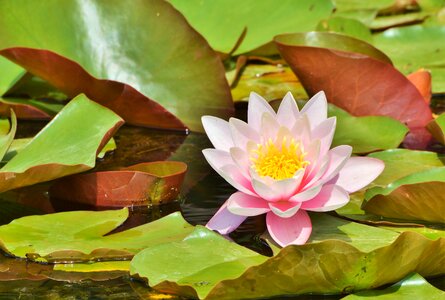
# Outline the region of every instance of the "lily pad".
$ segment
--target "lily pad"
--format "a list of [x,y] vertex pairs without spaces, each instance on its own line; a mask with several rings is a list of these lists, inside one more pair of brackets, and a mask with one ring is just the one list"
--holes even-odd
[[50,197],[58,201],[67,201],[101,207],[118,207],[138,205],[140,206],[155,205],[171,202],[177,200],[187,167],[186,163],[171,161],[160,161],[156,162],[143,163],[114,171],[104,171],[85,174],[78,174],[60,179],[52,185],[49,191]]
[[12,142],[13,142],[17,127],[17,121],[16,116],[13,110],[12,109],[10,113],[11,115],[11,125],[7,127],[10,127],[7,132],[2,132],[0,135],[0,161],[4,157],[8,150]]
[[272,41],[274,36],[284,32],[307,31],[314,30],[319,20],[325,19],[332,13],[333,6],[330,0],[313,0],[303,1],[283,0],[278,4],[272,0],[249,0],[239,1],[235,0],[213,1],[190,0],[186,1],[178,0],[172,0],[173,5],[184,15],[193,27],[205,37],[213,49],[225,53],[230,52],[245,28],[247,28],[246,36],[234,54],[241,54],[258,48]]
[[436,140],[443,144],[445,144],[445,114],[441,114],[435,119],[430,122],[427,126],[427,128]]
[[24,148],[5,165],[0,170],[0,192],[15,188],[50,180],[68,175],[85,171],[94,167],[96,156],[123,122],[115,113],[90,100],[82,94],[74,99]]
[[[400,280],[410,272],[418,272],[426,277],[445,273],[444,239],[432,241],[416,233],[406,232],[399,235],[394,232],[339,219],[323,214],[312,215],[314,229],[320,228],[313,233],[312,242],[301,246],[289,246],[283,249],[275,256],[258,265],[265,257],[258,254],[254,255],[238,245],[232,244],[220,236],[203,228],[198,229],[183,241],[165,244],[147,249],[137,254],[132,260],[130,272],[147,278],[152,287],[161,291],[178,294],[188,297],[212,299],[257,298],[314,293],[343,293],[372,288]],[[246,255],[252,266],[238,262],[246,260]],[[227,244],[223,249],[231,249],[224,253],[221,246]],[[431,265],[431,261],[438,262]]]
[[61,110],[64,106],[64,104],[58,103],[54,103],[32,99],[20,98],[13,98],[10,97],[6,98],[0,98],[0,115],[7,115],[7,112],[12,109],[16,112],[18,118],[22,119],[49,120]]
[[5,58],[0,56],[0,96],[4,95],[8,90],[14,86],[14,84],[18,82],[27,72],[21,67]]
[[166,1],[156,0],[140,0],[125,2],[114,0],[106,2],[77,0],[62,2],[56,0],[46,1],[44,6],[32,0],[0,1],[0,11],[13,11],[13,14],[4,14],[0,20],[1,54],[47,81],[71,97],[81,93],[116,112],[131,124],[155,127],[198,130],[202,128],[200,118],[204,113],[225,118],[233,114],[233,106],[222,63],[217,55],[194,29],[190,27],[184,17]]
[[439,300],[445,298],[445,292],[436,288],[427,282],[421,275],[414,273],[395,284],[383,290],[378,290],[362,291],[352,295],[342,298],[342,300],[369,300],[370,298],[380,300],[398,300],[396,299],[413,300],[422,299],[425,297],[432,300]]
[[[234,101],[247,101],[251,92],[254,91],[261,95],[268,100],[281,99],[289,91],[297,98],[308,99],[307,95],[301,83],[288,66],[266,64],[262,65],[258,64],[248,64],[241,72],[241,74],[231,90]],[[235,72],[236,70],[231,71]]]
[[281,54],[296,74],[309,94],[312,95],[321,90],[325,91],[328,101],[356,116],[377,115],[389,116],[406,124],[418,137],[423,132],[426,125],[432,118],[431,110],[416,87],[403,75],[392,66],[388,58],[384,54],[365,42],[341,35],[323,32],[311,32],[307,33],[287,34],[275,37],[275,41]]
[[369,42],[373,41],[370,29],[366,25],[359,21],[351,18],[339,17],[334,16],[326,20],[322,20],[317,26],[317,31],[324,31],[340,33],[346,35],[362,40]]
[[436,26],[426,27],[419,25],[404,27],[392,28],[374,36],[374,45],[378,48],[386,53],[392,60],[397,68],[406,75],[420,68],[430,69],[432,72],[432,83],[433,93],[445,92],[445,81],[440,77],[434,75],[435,71],[444,72],[443,68],[445,64],[445,47],[442,42],[445,38],[445,27],[441,26]]
[[8,254],[18,257],[47,262],[63,262],[128,259],[138,252],[145,248],[168,242],[180,240],[189,234],[193,229],[182,217],[180,213],[174,213],[156,221],[121,232],[112,234],[107,234],[126,221],[128,214],[128,209],[95,212],[91,211],[80,211],[66,212],[37,216],[29,216],[17,219],[6,225],[0,226],[0,236],[1,246]]
[[384,160],[386,166],[384,172],[374,182],[375,187],[367,190],[364,204],[362,208],[367,212],[386,217],[407,220],[417,220],[421,221],[445,223],[445,200],[444,196],[445,184],[445,173],[444,156],[433,152],[421,151],[413,151],[402,149],[395,149],[386,151],[374,153],[369,156]]

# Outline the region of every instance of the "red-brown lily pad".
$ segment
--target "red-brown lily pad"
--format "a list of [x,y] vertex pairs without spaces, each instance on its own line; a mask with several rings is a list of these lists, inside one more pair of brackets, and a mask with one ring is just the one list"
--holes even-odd
[[107,207],[116,207],[167,203],[177,199],[187,168],[185,163],[173,161],[158,161],[139,164],[115,171],[106,171],[74,175],[59,180],[51,186],[50,191],[51,198],[64,201],[75,202],[94,206]]
[[[389,59],[382,52],[365,42],[349,37],[333,33],[319,32],[310,32],[306,33],[286,34],[275,37],[275,42],[281,54],[298,77],[309,94],[312,95],[323,89],[329,101],[356,116],[375,115],[389,116],[406,124],[412,130],[411,134],[423,137],[426,131],[425,127],[432,118],[431,110],[416,87],[406,77],[393,67]],[[411,141],[411,147],[420,147],[426,145],[417,145]]]

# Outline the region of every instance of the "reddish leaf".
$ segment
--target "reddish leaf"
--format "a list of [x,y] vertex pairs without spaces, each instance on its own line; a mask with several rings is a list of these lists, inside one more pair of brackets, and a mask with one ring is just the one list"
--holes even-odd
[[88,73],[77,63],[53,52],[44,50],[17,47],[1,50],[0,54],[20,65],[25,66],[28,71],[48,81],[71,97],[84,93],[89,98],[109,108],[118,114],[129,123],[134,125],[178,129],[185,129],[186,127],[183,123],[159,104],[151,100],[130,86],[125,84],[110,80],[103,80],[95,78]]
[[[275,39],[278,48],[283,57],[288,63],[301,81],[308,93],[312,95],[319,91],[324,90],[329,101],[356,116],[375,115],[390,116],[406,124],[411,129],[416,129],[411,134],[419,133],[423,138],[426,133],[425,127],[432,118],[431,110],[416,87],[402,74],[394,68],[387,57],[377,49],[366,43],[349,37],[332,33],[320,32],[303,33],[279,35]],[[410,144],[415,147],[420,145]],[[414,141],[418,140],[415,135]]]
[[53,117],[47,113],[31,105],[16,103],[8,102],[8,99],[1,98],[0,103],[0,116],[9,116],[12,108],[19,119],[40,120],[49,120]]
[[159,161],[139,164],[123,169],[116,171],[105,171],[86,174],[79,174],[61,179],[51,186],[50,191],[51,198],[70,202],[76,202],[89,205],[107,207],[118,207],[136,205],[159,204],[176,200],[179,193],[179,189],[183,181],[187,169],[187,165],[181,162],[167,161]]

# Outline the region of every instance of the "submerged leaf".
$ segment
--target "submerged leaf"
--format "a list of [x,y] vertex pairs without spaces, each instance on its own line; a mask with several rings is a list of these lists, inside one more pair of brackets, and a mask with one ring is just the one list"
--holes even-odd
[[28,144],[4,166],[0,170],[0,192],[15,188],[51,180],[68,175],[85,171],[94,167],[97,154],[123,122],[115,113],[91,101],[82,94],[74,99]]
[[105,1],[65,1],[49,0],[43,5],[32,0],[0,1],[0,11],[14,11],[14,14],[4,14],[0,20],[0,54],[22,66],[32,73],[44,79],[71,97],[81,93],[116,112],[130,124],[165,128],[201,130],[200,117],[206,113],[225,118],[233,114],[233,105],[223,66],[218,56],[208,45],[204,38],[191,28],[183,16],[166,1],[156,0],[138,0],[127,2],[117,0]]
[[148,247],[167,242],[181,240],[192,231],[193,227],[186,222],[179,213],[174,213],[156,221],[121,232],[112,234],[107,234],[126,221],[128,214],[128,209],[95,212],[91,211],[80,211],[66,212],[37,216],[29,216],[14,220],[9,224],[0,226],[0,239],[3,250],[13,256],[48,262],[65,262],[131,258],[134,254]]
[[49,191],[51,198],[57,201],[66,201],[102,207],[118,207],[138,205],[157,205],[170,202],[176,200],[188,166],[183,162],[166,161],[143,163],[114,171],[106,171],[83,174],[78,174],[60,179],[52,185]]

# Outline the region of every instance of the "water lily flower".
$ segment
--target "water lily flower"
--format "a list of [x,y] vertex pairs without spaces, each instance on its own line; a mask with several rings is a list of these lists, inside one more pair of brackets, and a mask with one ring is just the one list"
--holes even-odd
[[364,157],[351,157],[352,146],[343,145],[330,149],[336,126],[336,117],[327,118],[327,102],[324,92],[320,92],[309,100],[300,112],[291,93],[284,97],[276,114],[272,107],[262,97],[255,93],[251,93],[248,106],[248,123],[232,118],[228,121],[210,116],[203,116],[202,121],[206,132],[215,149],[203,149],[204,156],[213,169],[238,191],[234,193],[230,197],[208,223],[207,227],[226,235],[236,229],[247,217],[265,214],[268,232],[275,241],[283,247],[290,244],[303,244],[309,239],[312,229],[310,217],[306,211],[323,212],[338,209],[349,202],[349,194],[363,188],[376,178],[385,169],[382,160]]

